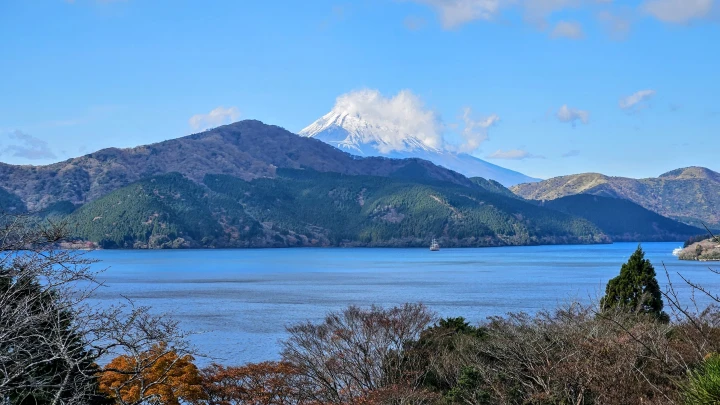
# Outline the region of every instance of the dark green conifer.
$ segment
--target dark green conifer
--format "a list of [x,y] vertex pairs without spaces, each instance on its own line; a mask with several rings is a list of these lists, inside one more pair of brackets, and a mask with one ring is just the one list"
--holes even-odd
[[627,262],[622,265],[619,275],[609,281],[606,287],[606,292],[600,303],[603,310],[608,310],[614,308],[620,308],[632,312],[649,314],[664,322],[670,318],[663,310],[663,305],[662,295],[654,267],[649,260],[645,259],[644,250],[639,246]]

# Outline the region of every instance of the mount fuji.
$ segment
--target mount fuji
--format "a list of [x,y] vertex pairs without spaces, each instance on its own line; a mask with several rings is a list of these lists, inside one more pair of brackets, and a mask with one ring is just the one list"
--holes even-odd
[[420,158],[460,173],[468,177],[480,177],[494,180],[507,187],[523,183],[537,182],[542,179],[533,178],[518,172],[495,165],[465,153],[459,153],[448,151],[432,146],[430,142],[425,142],[418,136],[404,132],[401,126],[390,123],[384,124],[373,124],[363,119],[360,114],[337,109],[333,110],[299,132],[299,135],[318,139],[346,152],[360,156],[382,156],[392,158]]

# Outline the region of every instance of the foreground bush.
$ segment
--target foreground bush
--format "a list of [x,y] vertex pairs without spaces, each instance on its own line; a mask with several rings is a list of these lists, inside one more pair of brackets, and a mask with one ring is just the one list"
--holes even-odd
[[99,380],[100,390],[119,404],[128,405],[151,403],[174,405],[202,398],[201,381],[197,367],[192,363],[194,359],[191,355],[180,356],[163,342],[152,346],[149,350],[134,354],[130,353],[116,357],[102,369]]
[[686,404],[691,405],[708,405],[720,403],[720,356],[714,354],[708,356],[705,361],[694,370],[689,373],[688,381],[682,385],[682,393]]
[[482,335],[470,338],[464,334],[456,334],[435,350],[427,350],[427,382],[444,395],[446,403],[529,404],[660,404],[676,403],[680,398],[676,382],[685,376],[687,365],[697,364],[711,347],[718,347],[716,312],[694,321],[716,336],[711,341],[697,332],[696,325],[689,323],[668,324],[651,317],[619,311],[598,313],[594,308],[574,305],[564,309],[535,315],[517,314],[493,318],[482,326]]
[[401,396],[405,398],[419,396],[421,386],[415,374],[419,369],[414,364],[418,359],[407,355],[404,351],[407,344],[418,339],[421,333],[434,320],[434,314],[421,304],[405,304],[404,306],[385,309],[373,306],[367,310],[352,306],[343,311],[328,314],[323,323],[315,324],[308,322],[287,328],[290,336],[284,344],[283,359],[298,370],[303,391],[312,402],[327,404],[374,403]]
[[203,394],[202,398],[191,402],[197,405],[288,405],[305,403],[302,385],[299,381],[299,371],[293,366],[285,362],[264,362],[257,364],[250,364],[238,367],[230,367],[214,364],[202,370],[201,377],[201,383]]

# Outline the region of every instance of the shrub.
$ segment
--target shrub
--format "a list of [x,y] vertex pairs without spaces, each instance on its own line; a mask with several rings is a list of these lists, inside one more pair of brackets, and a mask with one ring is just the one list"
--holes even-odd
[[720,356],[716,354],[711,354],[694,370],[689,372],[687,381],[681,385],[683,398],[686,404],[691,405],[708,405],[720,403]]

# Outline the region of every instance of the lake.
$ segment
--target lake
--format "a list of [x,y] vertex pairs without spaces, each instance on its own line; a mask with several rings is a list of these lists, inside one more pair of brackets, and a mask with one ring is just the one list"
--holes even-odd
[[[587,302],[603,294],[606,282],[618,274],[620,267],[637,247],[637,243],[617,243],[609,245],[548,246],[446,249],[434,253],[424,249],[328,248],[241,250],[110,250],[89,252],[89,257],[101,260],[95,267],[108,269],[99,276],[108,285],[98,291],[94,299],[103,306],[118,303],[124,295],[139,304],[152,306],[155,312],[173,314],[186,330],[198,333],[191,339],[200,351],[225,364],[239,364],[277,359],[286,325],[306,320],[320,321],[327,312],[341,309],[351,304],[392,306],[408,302],[422,302],[442,316],[462,316],[473,322],[481,321],[488,316],[520,311],[534,312],[542,308],[548,309],[573,300]],[[671,253],[680,243],[642,243],[647,256],[655,265],[659,280],[664,287],[666,279],[661,263],[665,262],[675,285],[684,287],[676,272],[717,291],[720,287],[720,277],[711,273],[707,263],[678,261]]]

